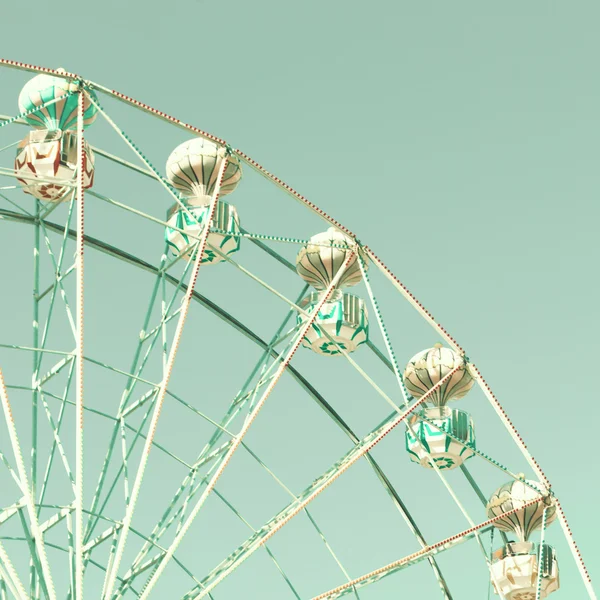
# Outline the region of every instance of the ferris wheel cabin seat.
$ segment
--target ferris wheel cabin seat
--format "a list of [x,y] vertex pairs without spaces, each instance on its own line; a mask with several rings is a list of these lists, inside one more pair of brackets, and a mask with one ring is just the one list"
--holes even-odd
[[407,428],[405,434],[406,448],[411,461],[428,468],[433,468],[432,461],[439,470],[450,470],[460,466],[468,459],[474,457],[475,439],[473,420],[467,412],[445,406],[432,406],[425,409],[407,419]]
[[[547,544],[537,545],[532,542],[513,542],[506,545],[494,553],[491,569],[492,580],[496,594],[500,593],[508,600],[536,600],[538,577],[540,581],[540,599],[543,599],[560,588],[558,565],[554,548]],[[541,556],[541,573],[539,573],[539,566]]]
[[[75,187],[75,177],[77,169],[77,138],[75,132],[55,130],[33,130],[18,144],[18,151],[15,161],[15,171],[18,181],[22,186],[24,191],[42,201],[55,202],[62,202],[68,200]],[[93,187],[95,158],[89,144],[85,141],[84,150],[84,190]]]
[[501,531],[516,535],[519,541],[509,543],[495,553],[491,571],[492,581],[497,594],[501,592],[508,600],[536,600],[538,583],[540,587],[540,597],[544,598],[559,589],[558,563],[554,549],[543,541],[537,546],[528,540],[533,532],[539,529],[543,530],[557,518],[556,506],[543,485],[539,482],[521,479],[509,482],[497,489],[490,498],[487,505],[488,518],[498,518],[493,525]]
[[[77,85],[63,79],[43,74],[34,77],[23,87],[18,100],[19,108],[23,113],[27,113],[26,121],[35,128],[20,142],[15,160],[15,170],[18,180],[25,192],[43,201],[60,202],[70,199],[75,187],[75,175],[77,168],[77,137],[75,131],[77,124],[77,95],[62,97],[78,89]],[[83,174],[83,188],[88,189],[93,185],[94,173],[94,155],[88,143],[84,141]],[[88,98],[84,104],[84,127],[91,125],[96,118],[98,112]]]
[[[186,260],[193,261],[195,257],[195,243],[201,236],[209,216],[210,208],[210,196],[200,196],[196,198],[189,198],[184,202],[185,208],[176,203],[167,213],[167,221],[168,225],[165,230],[165,239],[173,254],[177,256],[183,255]],[[224,201],[217,201],[213,216],[210,225],[211,231],[207,238],[207,247],[203,252],[202,263],[214,264],[226,260],[225,256],[229,256],[239,251],[241,243],[239,219],[236,207]],[[213,248],[217,249],[220,253],[215,252]]]
[[[362,255],[354,252],[355,245],[349,237],[335,228],[330,228],[326,231],[310,237],[309,243],[300,248],[296,260],[296,270],[302,279],[317,290],[306,296],[301,302],[297,321],[298,327],[306,322],[313,314],[323,298],[324,292],[337,275],[339,279],[317,314],[302,341],[302,345],[318,354],[326,356],[338,356],[356,351],[358,347],[368,341],[368,313],[364,300],[354,295],[342,291],[346,288],[357,285],[363,280],[362,271],[368,269],[368,263]],[[347,266],[340,272],[345,262]]]
[[[315,321],[307,331],[302,342],[303,347],[311,349],[316,353],[327,356],[338,356],[345,352],[353,352],[368,340],[368,316],[364,300],[352,294],[338,292],[328,299],[319,311]],[[321,293],[313,292],[303,299],[299,306],[306,311],[306,314],[299,314],[297,318],[298,325],[303,324],[315,310],[321,298]]]
[[[426,468],[437,468],[441,470],[452,470],[462,465],[464,461],[472,457],[476,448],[473,421],[467,412],[447,407],[447,402],[463,398],[474,385],[474,379],[468,370],[464,358],[451,349],[436,344],[433,348],[423,350],[411,358],[404,371],[404,382],[407,390],[413,397],[418,399],[433,390],[427,401],[434,406],[423,408],[407,420],[407,427],[405,435],[406,448],[412,461]],[[436,389],[437,384],[448,377],[446,381]]]
[[[201,138],[194,138],[180,145],[172,152],[167,161],[166,168],[167,177],[172,186],[183,195],[182,203],[176,203],[167,213],[167,227],[165,231],[166,242],[176,256],[182,255],[188,262],[195,258],[194,244],[201,236],[209,218],[211,198],[218,183],[217,179],[221,162],[227,159],[227,164],[219,188],[219,197],[229,194],[235,190],[242,177],[242,169],[238,158],[228,154],[227,150]],[[239,217],[236,208],[232,205],[219,199],[216,204],[211,221],[206,247],[201,262],[212,264],[224,261],[225,257],[239,251],[241,242]]]

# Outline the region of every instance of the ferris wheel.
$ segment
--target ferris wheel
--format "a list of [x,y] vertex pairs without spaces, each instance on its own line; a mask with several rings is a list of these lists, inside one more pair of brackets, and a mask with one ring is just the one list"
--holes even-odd
[[553,487],[470,357],[374,253],[351,232],[244,153],[216,137],[120,93],[71,73],[0,59],[20,112],[1,116],[0,219],[5,260],[0,355],[1,435],[0,598],[70,600],[243,598],[316,600],[352,596],[358,600],[398,597],[465,599],[497,596],[506,600],[540,600],[556,592],[556,598],[597,597]]

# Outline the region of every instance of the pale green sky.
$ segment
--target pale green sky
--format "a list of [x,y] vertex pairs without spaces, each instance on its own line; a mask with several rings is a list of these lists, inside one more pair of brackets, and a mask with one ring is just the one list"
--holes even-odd
[[[362,3],[332,0],[228,2],[202,0],[82,3],[33,1],[2,6],[2,57],[50,67],[62,67],[136,98],[221,137],[246,152],[352,230],[377,253],[467,351],[483,373],[555,487],[593,579],[600,580],[596,502],[600,489],[595,453],[599,415],[597,386],[598,276],[600,85],[597,75],[600,7],[594,2],[385,1]],[[335,483],[314,506],[314,515],[352,578],[416,550],[414,540],[365,463]],[[249,436],[249,443],[296,493],[349,448],[349,443],[293,383],[285,378]],[[90,345],[102,357],[128,369],[152,279],[89,251],[90,314],[104,314],[111,323],[89,316]],[[257,351],[197,308],[183,346],[174,388],[194,398],[196,383],[204,383],[217,404],[203,407],[215,419],[248,373]],[[434,475],[408,462],[399,430],[374,451],[431,543],[469,526]],[[294,359],[341,415],[363,436],[389,412],[387,405],[341,364],[303,352]],[[304,600],[345,580],[304,516],[273,538],[272,548]],[[253,231],[309,238],[320,224],[249,172],[233,198],[244,225]],[[0,237],[11,293],[0,300],[3,314],[25,313],[6,322],[3,344],[30,333],[31,231],[3,222]],[[286,311],[282,303],[252,297],[240,279],[223,279],[227,265],[200,276],[199,289],[267,338]],[[248,532],[213,499],[183,548],[202,577],[245,538]],[[282,507],[288,498],[242,457],[221,486],[256,528]],[[161,228],[135,230],[138,222],[102,207],[89,209],[88,232],[156,263],[161,251]],[[385,283],[373,275],[400,364],[438,339]],[[215,591],[215,600],[294,598],[262,551]],[[173,147],[187,137],[106,100],[106,107],[160,169]],[[456,589],[455,600],[481,600],[487,593],[485,566],[474,542],[440,557],[440,566]],[[96,190],[162,217],[170,199],[155,186],[116,173],[99,160]],[[481,394],[460,402],[475,417],[479,447],[517,471],[525,468]],[[409,596],[426,600],[441,597],[425,562],[361,592],[361,600]],[[552,598],[586,597],[557,523],[547,533],[559,552],[563,589]],[[182,416],[169,412],[158,435],[190,455],[185,441],[198,434],[200,447],[211,429],[182,433]],[[0,114],[16,114],[18,91],[28,77],[0,69]],[[143,504],[150,520],[181,477],[161,486],[158,461]],[[294,298],[300,287],[291,275],[257,259],[257,272]],[[90,131],[91,142],[133,160],[133,154],[99,121]],[[104,383],[94,371],[94,401],[118,403],[120,379]],[[499,472],[473,466],[486,496],[505,481]],[[484,510],[466,492],[464,499],[475,521],[485,520]],[[0,147],[17,139],[15,131],[2,130]],[[13,354],[3,353],[1,365],[9,378]],[[376,376],[379,367],[360,355]],[[87,484],[93,494],[96,465]],[[64,223],[63,206],[52,216]],[[212,359],[215,364],[203,374],[201,366]],[[247,264],[255,256],[245,245]]]

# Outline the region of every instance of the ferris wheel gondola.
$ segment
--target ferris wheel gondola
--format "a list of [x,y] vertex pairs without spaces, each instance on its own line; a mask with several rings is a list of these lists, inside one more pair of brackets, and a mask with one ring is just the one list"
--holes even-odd
[[539,598],[543,599],[560,588],[558,564],[554,548],[542,541],[538,546],[529,540],[533,532],[549,525],[556,519],[556,508],[550,495],[540,482],[515,480],[500,487],[492,494],[487,505],[487,513],[490,518],[498,518],[493,525],[500,530],[517,536],[518,541],[508,543],[494,554],[491,574],[496,593],[501,593],[508,600],[536,600],[539,585]]
[[[457,468],[474,455],[475,443],[475,436],[472,418],[467,412],[447,406],[448,401],[462,399],[474,385],[474,381],[468,369],[464,358],[453,350],[437,344],[432,348],[422,351],[411,358],[404,372],[404,382],[408,391],[417,399],[434,389],[428,400],[433,406],[425,408],[408,419],[405,437],[407,450],[412,461],[428,468],[433,468],[434,463],[439,470],[449,470]],[[435,389],[436,384],[453,373],[439,388]]]
[[[67,200],[74,189],[77,166],[77,136],[76,136],[78,97],[76,92],[80,87],[75,83],[70,83],[61,78],[45,75],[38,75],[29,81],[23,88],[19,96],[19,109],[26,114],[26,121],[35,128],[19,143],[14,165],[18,180],[25,192],[43,201],[58,203]],[[83,189],[92,187],[94,179],[94,155],[88,143],[84,141],[83,172]],[[96,107],[87,99],[84,105],[84,127],[91,125],[97,117]]]

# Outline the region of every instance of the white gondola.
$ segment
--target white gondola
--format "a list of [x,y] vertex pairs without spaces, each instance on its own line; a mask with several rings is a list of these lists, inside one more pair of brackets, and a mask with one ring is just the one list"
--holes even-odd
[[[529,540],[530,535],[535,531],[553,522],[556,518],[556,507],[552,497],[544,486],[539,482],[521,479],[508,482],[496,490],[489,499],[487,506],[488,518],[497,518],[493,525],[501,531],[515,534],[519,541],[510,543],[496,553],[492,567],[491,576],[496,592],[500,591],[507,600],[536,600],[539,552]],[[559,589],[558,566],[554,549],[544,544],[542,554],[540,599]]]
[[[410,359],[404,372],[404,382],[407,390],[417,399],[429,393],[427,400],[433,407],[425,407],[408,419],[405,436],[407,453],[412,461],[428,468],[433,468],[433,463],[440,470],[449,470],[459,467],[466,460],[474,455],[475,437],[472,419],[467,412],[447,407],[447,402],[464,397],[472,387],[474,383],[464,358],[451,349],[435,343],[434,347],[421,351]],[[447,376],[445,382],[440,386],[437,384]]]
[[[322,307],[317,317],[305,335],[302,342],[303,346],[310,349],[319,354],[329,356],[341,355],[343,350],[349,353],[354,351],[368,340],[368,316],[364,301],[359,297],[346,293],[337,292]],[[309,315],[313,313],[319,302],[320,296],[318,292],[313,292],[300,303],[300,307]],[[300,313],[297,318],[300,325],[308,318]],[[331,339],[327,338],[326,331]]]
[[408,419],[405,437],[407,450],[411,461],[432,469],[432,461],[439,470],[450,470],[460,466],[468,459],[474,456],[475,442],[475,437],[472,419],[467,412],[445,406],[440,407],[429,407],[417,414],[413,415]]
[[[309,243],[302,247],[297,256],[296,267],[298,274],[309,284],[317,290],[325,290],[331,282],[344,263],[348,255],[352,251],[353,243],[350,238],[335,228],[331,227],[327,231],[315,235],[310,238]],[[335,288],[340,289],[358,284],[362,279],[362,273],[360,267],[358,255],[356,253],[346,267]],[[368,263],[364,262],[366,269]]]
[[[219,189],[219,198],[231,193],[237,186],[243,173],[237,157],[228,154],[225,148],[202,138],[194,138],[180,145],[172,152],[167,161],[166,168],[167,177],[175,189],[182,194],[182,205],[178,203],[171,207],[167,215],[167,227],[165,233],[165,239],[169,247],[176,256],[182,256],[187,260],[193,259],[198,241],[204,231],[210,212],[211,199],[216,189],[223,161],[227,161]],[[214,211],[206,244],[201,263],[214,264],[225,260],[224,256],[228,256],[238,251],[240,247],[240,231],[239,218],[236,207],[218,198]]]
[[[197,243],[203,232],[208,218],[210,197],[208,197],[205,203],[201,197],[199,206],[194,205],[194,200],[187,200],[185,209],[178,204],[174,205],[167,214],[167,221],[168,225],[165,231],[165,239],[172,252],[176,255],[183,255],[186,260],[193,260]],[[240,247],[240,230],[238,213],[234,206],[222,201],[218,201],[215,209],[210,227],[211,231],[207,238],[207,244],[202,257],[202,263],[217,263],[225,260],[223,255],[228,256],[238,251]],[[218,250],[221,254],[217,253],[214,249]]]
[[[19,143],[15,163],[15,174],[24,191],[40,200],[57,203],[67,200],[76,185],[77,161],[78,150],[76,133],[71,131],[37,129],[32,131]],[[87,189],[92,187],[94,179],[94,155],[88,143],[84,141],[83,176],[83,187]]]
[[[514,542],[508,544],[494,553],[491,569],[492,580],[496,594],[501,593],[506,600],[536,600],[537,595],[538,577],[540,585],[539,599],[542,600],[552,593],[558,590],[560,586],[558,565],[554,548],[547,544],[543,544],[540,553],[540,548],[531,542]],[[541,556],[541,574],[539,573],[540,558]]]

